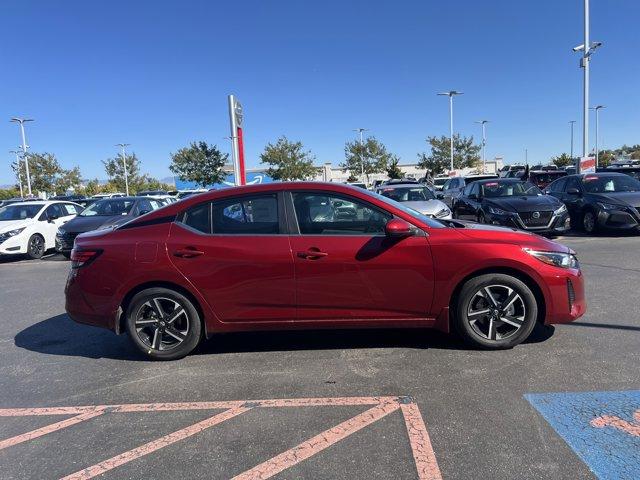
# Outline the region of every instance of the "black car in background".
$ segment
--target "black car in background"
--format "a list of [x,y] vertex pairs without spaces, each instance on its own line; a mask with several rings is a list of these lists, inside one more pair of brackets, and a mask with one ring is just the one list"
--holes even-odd
[[628,175],[640,181],[640,166],[610,166],[605,168],[599,168],[595,171],[598,173],[620,173]]
[[75,239],[79,234],[98,229],[115,227],[139,216],[162,207],[166,204],[162,200],[149,197],[116,197],[95,201],[72,220],[58,229],[56,236],[56,250],[69,257]]
[[559,178],[569,175],[565,170],[557,170],[533,170],[529,172],[528,178],[525,179],[539,188],[544,189],[548,185]]
[[467,186],[460,197],[456,200],[453,210],[454,218],[473,220],[483,223],[512,227],[537,233],[558,234],[565,232],[571,227],[566,206],[553,196],[546,195],[532,183],[508,178],[501,178],[475,182]]
[[571,217],[572,226],[580,226],[588,233],[594,233],[600,229],[631,230],[640,230],[640,181],[621,173],[610,173],[606,172],[570,175],[555,181],[549,185],[545,192],[557,198],[565,204]]
[[438,199],[443,201],[449,208],[452,208],[455,202],[467,185],[469,185],[474,182],[489,179],[495,179],[499,177],[496,175],[469,175],[471,176],[459,177],[452,177],[445,182],[441,190],[436,195]]

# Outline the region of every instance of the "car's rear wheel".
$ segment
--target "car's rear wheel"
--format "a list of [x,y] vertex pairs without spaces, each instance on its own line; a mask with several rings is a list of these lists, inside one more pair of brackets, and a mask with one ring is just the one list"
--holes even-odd
[[130,302],[126,314],[126,325],[127,331],[134,345],[149,358],[160,360],[171,360],[181,358],[189,354],[198,344],[201,338],[202,326],[200,317],[196,309],[190,300],[179,292],[164,288],[150,288],[137,293]]
[[529,336],[535,325],[538,312],[537,300],[530,288],[522,281],[512,276],[503,274],[485,274],[472,279],[466,282],[457,299],[454,310],[454,324],[458,332],[466,342],[474,346],[487,349],[501,349],[510,348],[522,342]]
[[45,251],[45,241],[43,237],[39,234],[34,234],[28,239],[27,250],[27,254],[28,258],[33,259],[38,259],[42,257]]

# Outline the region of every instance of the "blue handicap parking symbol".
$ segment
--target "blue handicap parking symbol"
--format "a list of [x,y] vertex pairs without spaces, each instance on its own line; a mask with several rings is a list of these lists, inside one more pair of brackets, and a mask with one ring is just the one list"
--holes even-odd
[[640,479],[640,390],[634,391],[532,394],[524,395],[527,399],[588,466],[599,479],[613,479],[636,480]]

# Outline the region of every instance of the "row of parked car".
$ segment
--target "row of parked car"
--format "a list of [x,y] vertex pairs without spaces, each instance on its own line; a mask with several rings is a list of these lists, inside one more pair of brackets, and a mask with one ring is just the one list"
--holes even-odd
[[30,199],[21,199],[9,202],[0,207],[0,255],[24,255],[32,259],[40,258],[49,250],[55,249],[67,257],[69,257],[76,236],[92,230],[114,228],[134,218],[157,209],[175,201],[175,197],[167,195],[151,195],[155,192],[142,192],[137,196],[121,196],[114,194],[92,198],[66,196],[53,198],[48,200]]

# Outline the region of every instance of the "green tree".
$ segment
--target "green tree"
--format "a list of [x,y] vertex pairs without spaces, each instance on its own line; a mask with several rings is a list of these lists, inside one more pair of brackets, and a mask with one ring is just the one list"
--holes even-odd
[[[31,187],[33,193],[41,192],[46,193],[52,193],[55,189],[57,178],[64,172],[54,154],[46,153],[28,153],[27,157],[29,168]],[[18,164],[14,161],[12,165],[12,170],[17,174],[20,169],[24,173],[24,162],[22,162],[22,169],[19,168]],[[26,175],[22,175],[23,182],[23,186],[26,186]]]
[[78,166],[77,166],[69,170],[61,170],[56,179],[54,186],[56,193],[62,194],[71,189],[76,190],[82,190],[82,179],[80,170]]
[[[102,161],[110,183],[115,186],[117,192],[125,192],[126,186],[124,172],[124,165],[122,156],[121,155],[114,158],[110,158]],[[139,189],[137,188],[143,179],[140,173],[140,162],[135,153],[125,155],[126,168],[127,170],[127,177],[130,193],[134,193]]]
[[228,154],[221,152],[216,145],[209,145],[203,141],[192,142],[190,146],[179,150],[175,153],[171,155],[171,161],[170,170],[184,180],[195,182],[199,186],[204,187],[218,183],[225,179],[226,175],[223,168],[228,158]]
[[21,196],[18,188],[12,187],[13,188],[4,189],[0,189],[0,200],[3,200],[17,197]]
[[94,195],[102,192],[101,185],[98,179],[97,178],[95,179],[89,180],[84,186],[83,190],[85,195],[89,196],[93,196]]
[[304,151],[302,142],[298,141],[297,142],[289,141],[284,135],[277,140],[275,144],[268,143],[260,157],[261,163],[269,165],[266,173],[275,180],[287,181],[302,180],[313,178],[317,174],[318,170],[313,163],[315,158],[310,151]]
[[340,165],[344,170],[348,170],[353,177],[364,173],[366,177],[366,182],[369,183],[369,175],[373,174],[386,172],[392,156],[387,150],[385,146],[374,137],[368,137],[362,144],[358,141],[346,142],[344,150],[345,154],[345,161]]
[[559,168],[563,168],[567,166],[570,166],[575,164],[575,160],[570,157],[567,153],[561,153],[563,154],[551,158],[551,162]]
[[[418,166],[426,170],[428,174],[434,176],[443,173],[445,170],[450,168],[450,150],[451,142],[449,137],[444,136],[438,137],[432,136],[427,138],[427,142],[430,147],[430,153],[418,153]],[[454,158],[454,169],[473,168],[477,168],[480,161],[480,154],[481,146],[474,144],[473,136],[469,137],[461,137],[458,133],[453,136]]]
[[399,179],[403,177],[403,173],[399,167],[399,159],[396,155],[392,155],[389,164],[387,168],[387,174],[390,179]]

